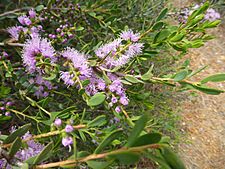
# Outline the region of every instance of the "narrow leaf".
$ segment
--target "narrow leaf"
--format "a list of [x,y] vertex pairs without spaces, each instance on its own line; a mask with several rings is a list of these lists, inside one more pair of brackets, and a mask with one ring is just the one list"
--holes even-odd
[[97,154],[99,154],[104,148],[110,144],[122,134],[122,131],[121,130],[118,130],[111,132],[99,145],[96,149],[94,153]]
[[51,142],[46,146],[45,147],[37,156],[34,160],[34,164],[37,164],[42,162],[48,158],[50,153],[51,153],[51,152],[53,148],[53,142]]
[[165,147],[163,148],[161,153],[168,165],[173,169],[183,169],[187,168],[185,166],[179,157],[168,147]]
[[159,21],[165,17],[168,11],[168,8],[164,8],[160,13],[156,20],[157,23]]
[[220,82],[225,81],[225,74],[214,74],[216,75],[212,75],[206,78],[201,81],[202,84],[209,82]]
[[136,122],[134,127],[130,134],[129,138],[128,136],[128,141],[126,145],[127,147],[131,147],[136,141],[141,132],[143,131],[148,120],[147,115],[142,115],[144,116],[141,116],[137,122]]
[[14,157],[14,156],[21,147],[22,145],[22,141],[20,137],[17,137],[12,144],[12,145],[9,151],[9,155],[10,157]]
[[3,142],[4,144],[8,144],[14,141],[17,137],[21,137],[22,136],[30,129],[31,125],[32,124],[27,124],[23,126],[18,129],[7,137]]
[[148,133],[150,134],[146,134],[139,137],[132,146],[133,147],[141,146],[146,145],[158,143],[161,139],[162,135],[158,133]]
[[106,120],[106,116],[105,115],[101,115],[95,118],[95,119],[88,123],[88,127],[93,127],[100,126],[104,125],[107,121]]

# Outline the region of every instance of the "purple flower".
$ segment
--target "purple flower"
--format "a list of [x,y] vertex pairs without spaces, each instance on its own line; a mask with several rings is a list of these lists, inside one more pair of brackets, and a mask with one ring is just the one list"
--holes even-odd
[[41,57],[50,58],[52,63],[53,63],[56,61],[55,52],[54,48],[51,46],[50,41],[49,43],[47,39],[40,38],[38,35],[37,37],[33,37],[30,39],[26,41],[24,48],[22,52],[23,53],[22,58],[23,58],[23,62],[27,68],[27,69],[30,73],[34,73],[37,69],[38,72],[40,72],[40,69],[36,67],[36,62],[37,56]]
[[113,96],[111,99],[112,104],[113,103],[116,103],[118,101],[117,98]]
[[34,9],[33,9],[29,10],[28,14],[29,12],[29,17],[31,18],[35,18],[36,16],[36,11],[35,13]]
[[131,40],[133,42],[137,42],[140,38],[140,33],[135,33],[131,30],[127,30],[129,31],[123,31],[120,35],[121,38],[125,40]]
[[121,112],[121,109],[118,105],[115,109],[115,110],[117,113]]
[[6,106],[12,106],[13,104],[14,103],[10,101],[6,103]]
[[36,27],[33,26],[30,30],[31,31],[30,35],[33,39],[34,38],[39,36],[39,33],[40,29]]
[[[41,143],[35,142],[33,139],[26,142],[27,143],[27,147],[23,149],[21,149],[16,153],[15,157],[20,161],[24,161],[28,159],[29,158],[33,157],[37,155],[43,150],[44,146],[45,145],[39,144]],[[0,159],[0,168],[4,168],[5,165],[6,167],[6,169],[12,169],[11,165],[6,163],[8,162],[7,161],[3,159]],[[31,137],[33,136],[28,132],[21,138],[24,140]],[[13,130],[10,132],[14,132],[14,128]]]
[[114,41],[104,45],[99,48],[95,51],[95,53],[99,58],[103,58],[105,59],[102,65],[103,67],[107,66],[106,67],[111,69],[117,66],[122,66],[128,63],[130,60],[131,59],[142,52],[143,44],[141,43],[133,43],[124,51],[122,51],[120,50],[124,48],[124,44],[122,44],[122,39],[129,40],[129,39],[133,42],[134,42],[138,41],[139,37],[139,33],[134,34],[132,30],[127,30],[129,31],[123,32],[121,34],[121,38],[115,39]]
[[56,118],[54,122],[54,124],[56,127],[60,127],[62,124],[62,120],[60,118]]
[[65,128],[65,132],[69,133],[73,131],[74,129],[72,125],[67,124]]
[[119,101],[120,101],[121,104],[125,106],[128,105],[129,101],[128,98],[123,96],[124,97],[121,97]]
[[118,47],[121,46],[121,41],[123,40],[119,39],[118,39],[114,40],[114,41],[104,45],[99,48],[95,51],[95,53],[99,58],[103,58],[111,52],[113,54],[116,52]]
[[16,40],[20,39],[19,38],[20,32],[24,31],[23,30],[23,27],[21,26],[14,26],[7,29],[7,30],[11,37],[15,39]]
[[25,25],[25,23],[24,19],[28,17],[24,15],[19,17],[18,16],[18,21],[23,25]]
[[67,49],[62,52],[62,56],[72,61],[74,68],[78,69],[81,75],[83,75],[87,77],[90,77],[92,72],[88,65],[87,56],[84,54],[80,53],[76,50],[74,48],[70,48],[68,47]]
[[62,143],[64,147],[68,146],[72,144],[73,144],[73,138],[71,137],[66,137],[62,139]]
[[4,111],[5,109],[5,107],[0,107],[0,110]]
[[214,21],[218,19],[220,19],[220,14],[213,9],[211,8],[210,8],[206,11],[205,18],[205,19],[210,21]]
[[69,86],[73,86],[75,83],[73,79],[74,77],[74,75],[69,73],[70,72],[65,72],[61,71],[60,74],[61,75],[60,78],[61,79],[63,80],[65,84],[69,87]]
[[57,27],[56,32],[60,32],[61,30],[62,29],[58,28]]
[[32,79],[29,81],[31,84],[35,84],[34,83],[38,85],[37,88],[37,89],[34,94],[37,98],[45,97],[48,96],[49,92],[46,90],[51,90],[56,88],[56,86],[53,86],[51,82],[43,79],[41,75],[38,75],[34,78],[36,79]]
[[[32,139],[33,140],[29,140],[27,143],[28,147],[19,151],[16,153],[16,157],[23,161],[24,161],[31,157],[35,156],[41,152],[43,150],[44,146],[45,145],[39,144],[41,143],[36,142]],[[23,139],[24,139],[28,138],[32,136],[28,131],[23,137]]]
[[27,25],[28,26],[32,24],[31,20],[28,18],[24,18],[24,22],[26,26]]
[[11,113],[9,112],[5,112],[5,116],[11,116]]
[[18,16],[18,21],[23,25],[27,25],[28,26],[32,24],[31,20],[26,16],[24,15],[19,17]]
[[121,56],[116,60],[115,59],[112,63],[112,65],[117,66],[122,66],[129,62],[130,60],[130,59],[134,58],[134,57],[142,52],[143,44],[141,43],[133,43],[135,44],[131,44],[128,49],[125,53],[125,54]]
[[106,84],[102,81],[100,81],[97,86],[99,90],[103,90],[101,91],[105,90]]

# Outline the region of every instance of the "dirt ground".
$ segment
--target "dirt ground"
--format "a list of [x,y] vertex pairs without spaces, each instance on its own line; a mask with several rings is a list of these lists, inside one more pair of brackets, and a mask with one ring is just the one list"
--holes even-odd
[[[183,159],[188,169],[225,169],[225,94],[215,96],[199,93],[198,96],[189,96],[182,102],[181,113],[182,120],[181,125],[181,129],[185,136],[185,142],[179,145],[179,150],[181,158]],[[193,69],[197,69],[204,65],[208,65],[208,68],[191,80],[199,80],[211,74],[225,72],[225,25],[224,23],[218,27],[210,32],[217,37],[217,38],[209,42],[204,46],[198,49],[194,49],[184,58],[191,58],[191,66]],[[184,0],[174,0],[173,2],[177,7],[181,7],[185,6],[189,2]],[[218,87],[225,90],[225,83],[218,83],[216,84],[210,84],[210,86]]]

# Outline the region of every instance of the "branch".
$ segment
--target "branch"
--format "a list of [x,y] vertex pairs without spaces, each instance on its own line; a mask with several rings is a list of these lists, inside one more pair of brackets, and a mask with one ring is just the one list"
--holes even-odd
[[11,14],[15,14],[13,13],[25,10],[28,10],[32,8],[33,7],[22,7],[24,8],[17,9],[10,11],[5,12],[1,14],[0,13],[0,17]]
[[2,42],[1,41],[0,46],[14,46],[23,47],[24,45],[25,44],[17,43],[6,42]]
[[150,148],[155,149],[159,148],[164,145],[162,144],[150,144],[152,145],[147,145],[143,146],[128,148],[124,147],[117,150],[112,151],[110,152],[99,154],[93,154],[83,158],[79,158],[76,160],[68,160],[57,162],[50,163],[46,164],[38,165],[35,167],[33,168],[38,169],[42,169],[56,167],[60,167],[70,165],[77,166],[78,164],[76,163],[85,162],[91,160],[105,158],[110,155],[121,153],[125,151],[134,152],[141,152],[145,150]]
[[[65,131],[65,129],[61,130],[59,130],[50,132],[37,135],[32,136],[27,138],[23,140],[23,142],[27,142],[33,139],[38,139],[48,137],[57,135]],[[77,130],[80,129],[87,127],[85,126],[87,125],[81,124],[79,125],[73,126],[73,128]],[[11,143],[7,144],[5,144],[1,146],[0,147],[3,148],[7,148],[11,146],[13,144]]]

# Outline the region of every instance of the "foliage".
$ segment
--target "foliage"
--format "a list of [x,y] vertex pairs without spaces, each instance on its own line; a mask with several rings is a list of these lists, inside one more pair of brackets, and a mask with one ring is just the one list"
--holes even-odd
[[[160,12],[154,6],[157,2],[163,6],[163,1],[141,1],[140,5],[137,1],[87,1],[79,3],[75,1],[58,1],[50,0],[44,4],[38,1],[33,4],[28,1],[20,2],[24,8],[1,14],[0,18],[7,26],[13,24],[18,18],[17,27],[6,27],[11,37],[6,34],[2,38],[2,47],[0,65],[0,79],[2,83],[0,88],[1,110],[0,122],[4,129],[0,138],[2,142],[0,152],[0,167],[45,168],[55,167],[72,168],[76,167],[105,168],[114,167],[120,165],[134,165],[143,155],[162,167],[170,169],[185,168],[184,164],[171,149],[168,139],[162,132],[165,128],[169,132],[170,123],[160,124],[152,113],[158,110],[153,107],[158,105],[165,94],[160,90],[156,92],[150,87],[155,86],[161,89],[169,87],[177,91],[194,90],[208,94],[217,95],[224,92],[224,90],[208,87],[206,82],[219,82],[225,80],[224,73],[208,76],[199,82],[194,82],[189,79],[206,67],[196,70],[191,70],[189,66],[191,61],[187,60],[179,67],[162,70],[160,57],[169,51],[177,54],[176,60],[183,54],[187,53],[189,48],[199,48],[212,38],[206,31],[217,26],[221,21],[208,21],[203,18],[210,4],[206,3],[194,11],[188,18],[186,22],[179,25],[171,25],[166,22],[168,8],[163,8]],[[6,130],[8,123],[18,126],[12,131]],[[12,9],[13,4],[9,3],[6,10]],[[164,59],[163,64],[171,66]],[[155,11],[150,16],[149,11]],[[155,99],[154,103],[150,98]],[[135,29],[139,31],[131,31]]]

